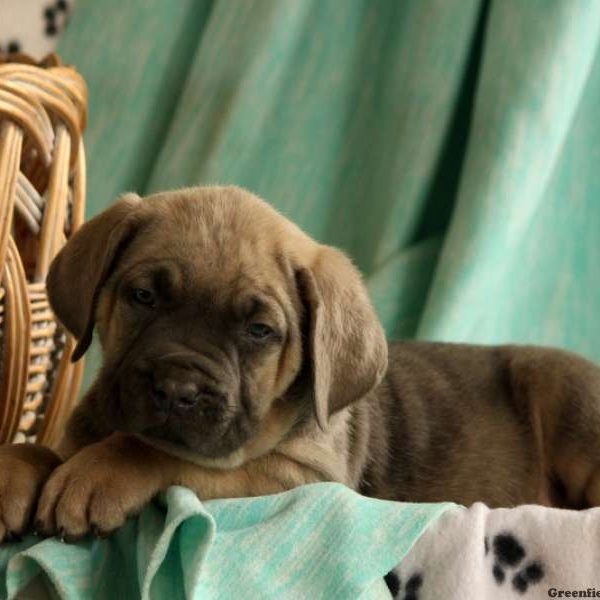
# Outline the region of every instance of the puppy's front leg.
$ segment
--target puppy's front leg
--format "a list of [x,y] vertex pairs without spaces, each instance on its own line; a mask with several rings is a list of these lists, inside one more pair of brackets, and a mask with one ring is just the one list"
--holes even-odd
[[45,447],[31,444],[0,445],[0,543],[17,539],[27,531],[42,487],[53,471],[61,462],[60,458],[51,450]]
[[138,513],[156,494],[172,485],[183,485],[195,491],[201,499],[251,496],[275,493],[300,485],[321,480],[316,472],[285,457],[274,453],[255,459],[240,467],[229,470],[208,469],[169,455],[149,446],[134,436],[117,433],[101,441],[84,448],[57,469],[45,485],[38,506],[35,525],[38,531],[46,535],[58,534],[62,539],[75,540],[90,532],[100,535],[106,535],[123,525],[128,516]]

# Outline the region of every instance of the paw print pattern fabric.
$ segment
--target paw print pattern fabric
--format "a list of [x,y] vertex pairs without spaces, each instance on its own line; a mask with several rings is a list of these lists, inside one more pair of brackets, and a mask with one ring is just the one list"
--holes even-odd
[[450,599],[497,600],[517,599],[532,600],[553,597],[566,597],[565,592],[597,590],[600,598],[600,508],[595,508],[580,512],[533,506],[524,506],[511,509],[490,509],[479,502],[468,508],[460,508],[446,512],[416,543],[400,564],[384,577],[389,590],[395,600],[427,600]]
[[76,0],[0,0],[0,54],[25,53],[38,60],[54,50],[59,36],[64,30],[68,23],[74,4]]

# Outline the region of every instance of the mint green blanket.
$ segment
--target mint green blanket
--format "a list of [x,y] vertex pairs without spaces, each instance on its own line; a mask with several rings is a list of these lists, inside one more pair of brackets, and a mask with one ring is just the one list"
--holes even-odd
[[430,524],[454,504],[411,504],[390,502],[365,498],[338,483],[312,484],[283,494],[250,499],[231,499],[201,503],[191,491],[178,487],[169,488],[164,497],[166,509],[154,504],[147,507],[139,519],[132,520],[109,540],[88,539],[72,546],[51,538],[43,541],[31,536],[21,543],[0,547],[0,598],[12,598],[36,575],[43,571],[60,598],[72,600],[107,599],[237,599],[326,598],[345,599],[390,597],[382,577],[400,561]]

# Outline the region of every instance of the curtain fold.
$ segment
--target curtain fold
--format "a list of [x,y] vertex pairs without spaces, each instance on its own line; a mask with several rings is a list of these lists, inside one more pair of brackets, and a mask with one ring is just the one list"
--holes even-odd
[[85,137],[88,162],[88,217],[104,209],[118,195],[127,190],[142,190],[146,184],[169,127],[206,24],[210,21],[212,0],[179,0],[172,2],[153,0],[80,0],[75,6],[70,24],[59,43],[58,52],[63,60],[74,65],[84,76],[89,87],[90,117]]
[[418,333],[420,337],[500,343],[513,340],[562,345],[600,359],[600,322],[595,317],[600,300],[600,284],[596,262],[600,255],[600,103],[600,4],[596,2],[509,1],[492,3],[468,149],[455,208]]
[[600,359],[600,322],[593,318],[600,303],[600,282],[596,275],[600,244],[600,4],[595,0],[358,0],[247,0],[243,2],[182,0],[170,4],[154,0],[126,2],[79,0],[73,21],[62,42],[61,54],[80,68],[91,86],[91,119],[87,135],[90,181],[89,215],[99,212],[120,192],[133,189],[141,193],[195,184],[236,183],[259,194],[318,239],[345,248],[365,274],[376,306],[390,336],[495,343],[511,341],[556,344]]

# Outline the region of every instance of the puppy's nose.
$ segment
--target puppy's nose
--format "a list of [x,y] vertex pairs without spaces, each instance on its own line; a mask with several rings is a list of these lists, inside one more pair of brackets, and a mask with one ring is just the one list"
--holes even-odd
[[154,383],[152,391],[153,400],[157,408],[163,410],[167,410],[172,406],[181,409],[187,409],[193,407],[198,401],[200,397],[200,391],[196,383],[189,381],[180,381],[167,378]]

